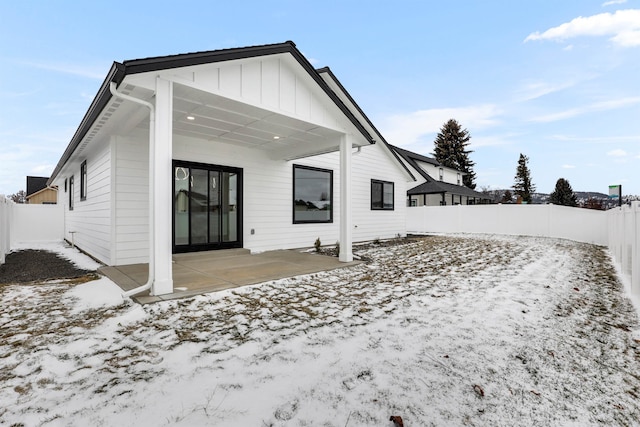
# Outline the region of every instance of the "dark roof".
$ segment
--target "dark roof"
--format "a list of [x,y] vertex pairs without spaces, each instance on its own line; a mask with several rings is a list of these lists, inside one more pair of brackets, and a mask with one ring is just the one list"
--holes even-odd
[[366,139],[371,143],[375,142],[372,137],[357,119],[325,82],[311,64],[296,47],[292,40],[282,43],[216,50],[146,58],[123,61],[123,63],[114,62],[99,90],[52,174],[50,181],[54,179],[80,143],[112,96],[109,89],[110,82],[114,82],[119,85],[127,75],[198,65],[255,57],[285,53],[290,53],[353,124]]
[[396,146],[393,146],[393,149],[397,151],[405,160],[409,161],[409,159],[412,159],[421,161],[432,164],[436,166],[441,166],[441,164],[434,158],[426,156],[413,152],[406,150]]
[[436,180],[417,164],[416,161],[423,161],[438,166],[442,166],[439,162],[433,158],[425,156],[394,146],[391,147],[411,166],[427,180],[423,183],[407,191],[407,195],[450,193],[467,196],[487,199],[488,197],[484,194],[473,190],[465,186],[458,185]]
[[389,150],[396,159],[413,179],[416,180],[412,172],[407,167],[400,159],[397,152],[395,151],[395,147],[388,143],[386,140],[355,101],[337,78],[330,68],[327,66],[316,70],[319,74],[325,73],[330,76],[351,103],[361,115],[367,123],[376,133],[380,138],[383,143]]
[[441,164],[434,159],[426,156],[425,156],[400,148],[396,146],[391,146],[393,150],[397,152],[406,162],[424,178],[429,182],[435,181],[427,172],[416,163],[416,160],[427,162],[438,166]]
[[41,190],[47,186],[48,177],[42,177],[26,176],[26,196],[29,196]]
[[490,199],[490,197],[485,194],[476,191],[464,186],[438,181],[432,181],[423,183],[407,191],[408,195],[432,194],[445,193],[449,193],[471,197],[486,199]]

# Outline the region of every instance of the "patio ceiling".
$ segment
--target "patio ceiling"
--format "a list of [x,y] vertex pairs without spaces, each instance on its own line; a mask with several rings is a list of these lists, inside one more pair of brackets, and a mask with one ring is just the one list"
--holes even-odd
[[234,100],[178,84],[174,84],[173,116],[174,120],[173,126],[175,134],[227,143],[242,147],[259,149],[268,152],[272,158],[291,159],[338,150],[341,132]]
[[[339,145],[342,133],[338,131],[211,93],[174,83],[173,118],[173,134],[225,143],[240,147],[262,150],[272,159],[291,160],[339,150]],[[75,154],[77,157],[91,141],[112,134],[126,135],[136,128],[141,131],[147,131],[149,124],[148,109],[113,96],[83,140]],[[126,83],[120,90],[135,97],[153,102],[154,93],[147,89]],[[354,138],[354,144],[369,145],[364,139]]]

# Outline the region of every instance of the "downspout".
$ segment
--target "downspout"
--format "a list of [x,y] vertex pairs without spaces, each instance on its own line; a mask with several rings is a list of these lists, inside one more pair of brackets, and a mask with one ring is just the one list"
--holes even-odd
[[110,82],[110,91],[112,95],[144,106],[150,109],[149,145],[149,236],[149,265],[148,278],[147,282],[143,285],[123,293],[123,296],[130,297],[147,290],[151,289],[154,279],[155,254],[154,251],[154,225],[155,221],[154,208],[154,183],[155,173],[154,169],[155,139],[155,109],[153,104],[135,97],[117,91],[117,84],[114,82]]

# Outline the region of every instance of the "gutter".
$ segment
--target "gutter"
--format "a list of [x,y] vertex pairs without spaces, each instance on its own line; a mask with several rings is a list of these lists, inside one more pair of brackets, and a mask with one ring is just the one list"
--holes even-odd
[[148,102],[117,91],[117,83],[112,81],[109,85],[109,89],[112,95],[144,106],[150,109],[149,143],[149,235],[149,263],[148,280],[144,285],[130,290],[123,293],[123,296],[130,297],[150,289],[154,281],[155,254],[154,245],[154,228],[155,224],[154,201],[154,192],[155,172],[154,168],[155,142],[155,109],[154,105]]

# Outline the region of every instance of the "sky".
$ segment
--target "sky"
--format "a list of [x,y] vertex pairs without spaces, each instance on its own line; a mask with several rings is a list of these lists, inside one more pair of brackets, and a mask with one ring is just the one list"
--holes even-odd
[[133,1],[88,2],[42,1],[0,2],[0,194],[11,194],[26,188],[26,176],[49,176],[80,123],[113,61],[182,53],[292,41],[314,66],[330,68],[389,143],[430,156],[437,131],[452,117],[470,132],[477,189],[512,187],[520,152],[528,157],[533,182],[539,192],[551,193],[559,177],[567,179],[575,191],[608,192],[608,185],[622,185],[624,194],[640,195],[640,0],[544,0],[356,1],[189,1]]

